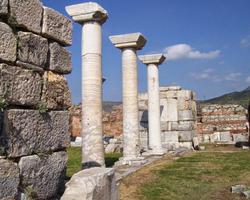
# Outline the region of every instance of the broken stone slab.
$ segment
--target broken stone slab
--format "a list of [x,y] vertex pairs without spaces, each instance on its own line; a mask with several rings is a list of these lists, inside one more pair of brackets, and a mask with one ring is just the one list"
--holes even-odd
[[7,153],[7,157],[14,157],[12,158],[30,155],[34,153],[44,153],[52,151],[59,150],[66,148],[69,144],[69,136],[68,132],[69,128],[69,113],[66,111],[54,111],[43,113],[39,113],[43,110],[34,110],[14,109],[4,111],[3,139],[7,142],[4,143]]
[[56,152],[50,155],[35,155],[23,157],[19,161],[18,165],[20,169],[21,185],[21,189],[25,192],[28,188],[32,189],[35,196],[39,199],[51,199],[60,193],[64,186],[64,182],[65,178],[67,161],[67,153],[63,151],[59,152]]
[[95,168],[86,169],[74,174],[68,183],[66,183],[66,189],[62,197],[61,196],[61,200],[118,200],[118,189],[116,183],[114,169],[110,168],[93,167]]
[[37,73],[32,71],[32,70],[23,69],[19,67],[14,66],[10,66],[6,64],[0,64],[0,97],[6,101],[8,105],[36,106],[40,101],[40,95],[42,87],[42,80],[41,76]]
[[57,43],[55,42],[49,44],[50,55],[49,66],[49,70],[50,70],[57,73],[64,74],[69,74],[72,70],[72,68],[71,55],[69,51]]
[[0,22],[0,50],[1,48],[0,55],[0,60],[6,61],[13,62],[16,60],[16,51],[17,41],[15,36],[11,28],[6,24],[2,22]]
[[210,140],[212,143],[217,142],[221,141],[220,140],[220,133],[218,132],[216,132],[210,135]]
[[65,16],[58,12],[50,8],[46,7],[44,7],[43,17],[43,21],[42,34],[47,37],[48,37],[57,41],[63,45],[71,45],[72,43],[72,21]]
[[47,109],[52,109],[56,110],[61,109],[68,109],[72,104],[71,99],[71,95],[66,78],[64,76],[56,74],[52,72],[48,71],[46,71],[43,76],[43,85],[41,101]]
[[240,193],[246,190],[247,186],[246,188],[246,185],[235,185],[230,187],[232,188],[230,189],[232,193]]
[[8,0],[1,0],[0,5],[0,15],[4,15],[8,14]]
[[247,191],[243,191],[241,194],[247,199],[250,199],[250,190],[245,190]]
[[47,39],[29,32],[25,32],[19,31],[18,34],[18,60],[22,61],[23,62],[31,64],[44,68],[45,64],[47,60],[48,48],[48,43]]
[[27,29],[29,31],[37,33],[41,33],[41,26],[42,16],[43,10],[41,2],[38,0],[31,0],[27,1],[21,0],[9,0],[10,16],[9,21],[12,25],[23,28]]
[[19,170],[16,163],[13,162],[9,160],[3,159],[0,158],[0,199],[16,199],[18,194],[18,186],[20,181],[19,174]]

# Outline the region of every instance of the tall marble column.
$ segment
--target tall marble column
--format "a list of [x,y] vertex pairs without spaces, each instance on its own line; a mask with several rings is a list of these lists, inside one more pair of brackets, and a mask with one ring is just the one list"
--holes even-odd
[[158,65],[160,65],[165,59],[165,57],[161,54],[154,54],[150,55],[145,55],[139,56],[139,58],[143,63],[147,65],[147,72],[148,94],[148,111],[149,133],[149,149],[150,149],[149,153],[155,155],[160,155],[164,154],[164,150],[162,147],[161,135],[160,116],[160,104],[159,83],[159,78]]
[[114,46],[122,50],[122,75],[123,87],[122,85],[123,93],[123,157],[121,160],[123,164],[132,164],[139,159],[140,161],[139,129],[139,122],[138,99],[138,89],[137,66],[137,56],[136,51],[142,49],[146,42],[146,40],[141,33],[134,33],[130,34],[120,35],[111,36],[110,39]]
[[98,166],[105,166],[104,154],[103,137],[102,114],[102,25],[108,17],[107,11],[102,8],[98,3],[89,2],[70,6],[66,6],[66,10],[73,20],[82,25],[82,109],[83,113],[82,120],[82,169]]

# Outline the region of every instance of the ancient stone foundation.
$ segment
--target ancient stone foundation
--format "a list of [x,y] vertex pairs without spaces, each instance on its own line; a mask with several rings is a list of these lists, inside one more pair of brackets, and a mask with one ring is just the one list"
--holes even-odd
[[66,169],[67,157],[65,149],[69,143],[69,137],[68,133],[69,125],[69,114],[67,110],[71,104],[71,97],[67,82],[63,75],[71,72],[71,54],[63,47],[71,45],[72,32],[72,23],[69,19],[52,9],[43,6],[39,0],[31,0],[27,1],[19,0],[0,1],[0,120],[0,199],[55,199],[60,193],[63,188]]
[[[196,135],[196,105],[195,96],[193,92],[189,90],[184,90],[177,86],[170,87],[160,87],[160,107],[161,118],[160,116],[161,124],[161,139],[163,147],[169,150],[175,149],[181,147],[185,147],[191,149],[193,145],[193,139]],[[140,123],[140,132],[141,148],[147,151],[149,142],[148,139],[148,97],[147,93],[142,93],[139,95]]]
[[249,136],[248,130],[249,128],[247,116],[247,110],[239,105],[201,105],[198,110],[197,127],[199,138],[201,142],[210,143],[208,142],[215,143],[231,143],[248,142]]

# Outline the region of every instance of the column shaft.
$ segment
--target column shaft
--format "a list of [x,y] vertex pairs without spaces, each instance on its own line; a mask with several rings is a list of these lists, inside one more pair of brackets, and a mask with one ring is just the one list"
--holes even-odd
[[139,154],[139,135],[138,102],[138,91],[137,68],[137,59],[136,50],[132,48],[126,48],[122,50],[122,62],[123,84],[123,154],[124,160],[136,159]]
[[83,37],[82,44],[82,107],[82,138],[83,142],[82,149],[82,162],[84,169],[92,166],[105,166],[104,157],[103,135],[102,118],[102,65],[101,61],[102,41],[102,36],[101,25],[97,22],[92,21],[84,23],[82,30]]
[[155,64],[149,64],[147,67],[148,88],[148,111],[149,131],[149,146],[153,151],[158,149],[159,150],[162,148],[161,139],[160,116],[160,108],[159,87],[159,83],[158,66]]

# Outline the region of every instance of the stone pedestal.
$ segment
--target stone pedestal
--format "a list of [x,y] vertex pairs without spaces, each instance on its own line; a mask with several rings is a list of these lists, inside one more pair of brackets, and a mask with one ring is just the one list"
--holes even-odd
[[161,54],[155,54],[151,55],[147,55],[139,56],[139,58],[143,63],[147,65],[147,69],[148,91],[148,110],[149,132],[149,153],[155,155],[161,155],[165,153],[164,149],[162,147],[161,135],[160,114],[160,105],[159,84],[159,80],[158,65],[160,65],[165,59],[165,57]]
[[138,89],[137,66],[137,58],[136,51],[142,49],[146,42],[146,40],[142,34],[138,33],[134,33],[130,34],[111,36],[110,39],[114,46],[122,50],[122,70],[123,76],[122,74],[123,80],[123,157],[120,161],[124,164],[133,164],[133,161],[140,159],[139,157],[140,153],[139,134],[139,120],[138,115],[139,117],[138,108]]
[[66,10],[70,16],[72,16],[73,20],[83,25],[82,28],[82,59],[83,63],[82,72],[82,108],[83,112],[82,121],[82,137],[83,141],[82,150],[82,162],[83,168],[87,168],[97,166],[105,166],[104,155],[102,119],[102,65],[101,60],[102,56],[102,31],[101,26],[106,20],[108,16],[106,10],[96,3],[89,2],[66,7]]

